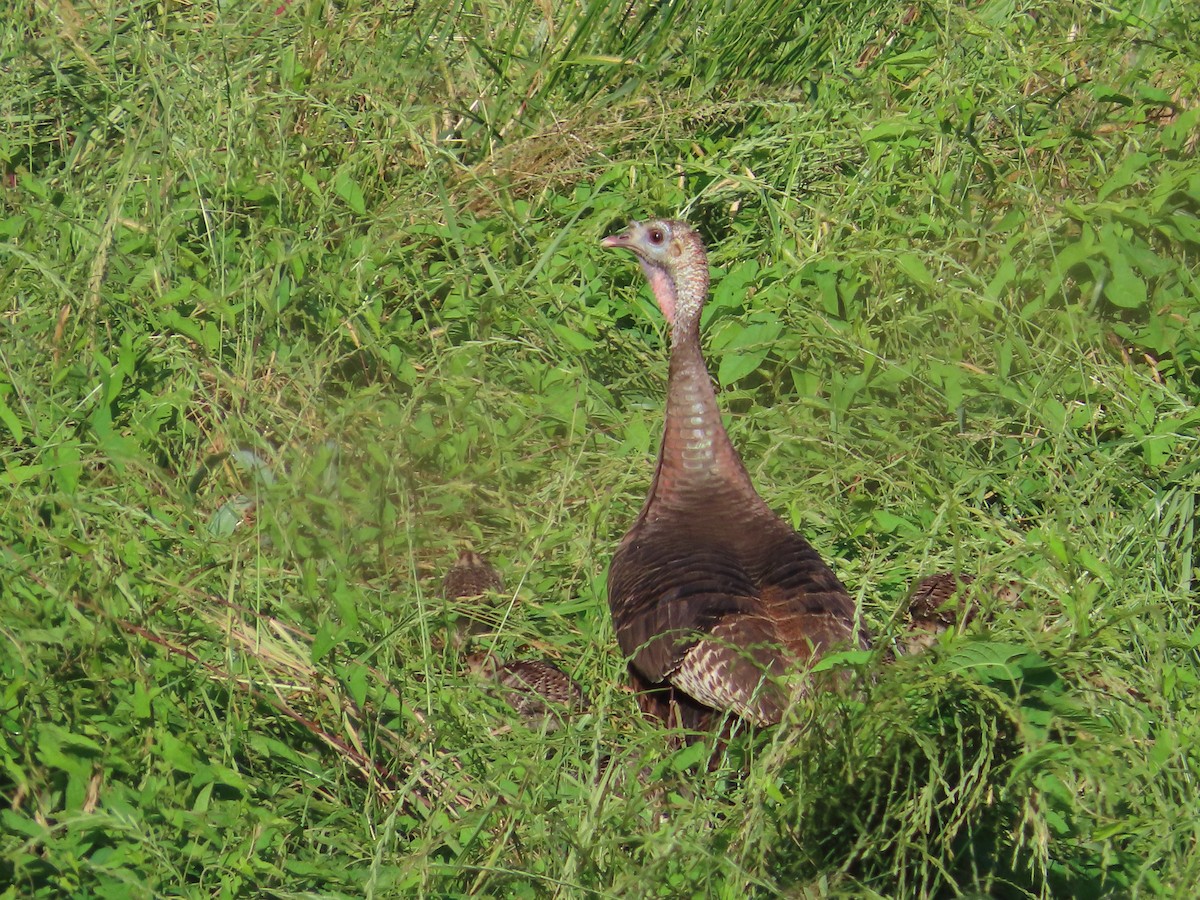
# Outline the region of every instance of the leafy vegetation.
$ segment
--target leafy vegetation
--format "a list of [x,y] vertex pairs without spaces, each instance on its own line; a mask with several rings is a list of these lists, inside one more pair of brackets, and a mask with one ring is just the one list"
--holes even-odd
[[[1200,410],[1198,13],[1185,3],[739,4],[191,2],[24,3],[0,24],[0,481],[1,897],[303,896],[1181,896],[1200,882],[1197,565]],[[953,568],[1016,584],[1021,604],[995,603],[989,623],[895,664],[848,655],[859,689],[802,704],[778,730],[683,746],[636,713],[603,601],[606,560],[644,498],[656,448],[665,379],[665,332],[634,266],[602,256],[596,241],[628,217],[685,215],[707,234],[715,270],[704,340],[733,436],[765,498],[811,537],[850,587],[882,648],[899,632],[905,586],[919,574]],[[491,646],[503,656],[551,656],[587,687],[593,710],[550,735],[530,730],[461,667],[439,590],[442,573],[468,544],[502,567],[512,595]]]

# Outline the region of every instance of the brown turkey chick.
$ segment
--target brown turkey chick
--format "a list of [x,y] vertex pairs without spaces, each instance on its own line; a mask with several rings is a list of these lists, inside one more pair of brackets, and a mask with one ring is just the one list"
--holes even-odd
[[553,731],[557,729],[564,718],[587,707],[587,697],[580,685],[554,664],[545,660],[518,660],[502,664],[491,653],[476,653],[467,658],[468,670],[479,676],[496,682],[502,690],[503,699],[532,727]]
[[976,583],[975,576],[963,573],[943,572],[921,578],[910,592],[907,602],[908,629],[899,642],[898,651],[903,655],[912,655],[926,650],[936,642],[938,636],[952,628],[962,629],[980,617],[980,596],[986,594],[1004,603],[1015,605],[1020,603],[1019,593],[1014,583],[1005,583],[982,587]]
[[494,595],[504,592],[504,584],[500,572],[481,555],[470,550],[464,550],[443,578],[442,593],[455,618],[454,640],[457,645],[464,643],[469,637],[487,632],[492,627],[488,615],[494,607]]

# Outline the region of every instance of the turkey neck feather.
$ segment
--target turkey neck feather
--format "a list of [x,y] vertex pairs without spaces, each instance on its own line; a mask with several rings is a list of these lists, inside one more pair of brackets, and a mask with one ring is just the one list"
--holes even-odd
[[745,505],[756,512],[769,510],[755,491],[741,459],[725,431],[713,384],[701,350],[699,330],[700,311],[707,295],[707,264],[701,259],[705,277],[685,277],[665,284],[663,279],[650,280],[657,296],[660,286],[669,289],[670,313],[659,296],[660,305],[672,320],[670,362],[664,433],[654,478],[641,519],[654,518],[659,510],[699,507],[710,517],[715,506],[725,501]]

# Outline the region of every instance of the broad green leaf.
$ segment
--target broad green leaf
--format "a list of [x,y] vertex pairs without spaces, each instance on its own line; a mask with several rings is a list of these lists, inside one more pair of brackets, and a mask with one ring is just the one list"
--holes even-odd
[[24,441],[24,430],[21,424],[21,421],[12,410],[4,401],[0,396],[0,420],[7,428],[15,442],[20,443]]
[[1136,152],[1126,157],[1098,191],[1097,198],[1102,201],[1113,193],[1126,187],[1144,177],[1150,177],[1152,173],[1148,171],[1149,158],[1146,153]]
[[926,125],[916,122],[909,118],[892,119],[882,122],[869,129],[861,136],[864,143],[893,141],[902,138],[921,133],[925,133],[928,129]]
[[920,287],[927,289],[933,288],[935,282],[933,277],[919,256],[914,253],[900,253],[895,258],[896,266],[910,279]]
[[769,348],[759,350],[737,350],[725,352],[721,357],[718,369],[717,381],[723,387],[727,387],[754,371],[757,370],[769,353]]
[[338,643],[336,630],[329,622],[322,622],[313,638],[310,659],[314,664],[319,663]]
[[876,651],[868,650],[845,650],[824,654],[821,658],[812,668],[813,672],[842,668],[848,666],[861,666],[871,664]]
[[717,378],[722,387],[728,386],[757,369],[768,355],[782,332],[782,324],[773,318],[769,321],[742,326],[732,323],[722,330],[713,342],[713,351],[721,351]]
[[8,463],[0,474],[0,485],[6,485],[13,486],[38,477],[44,472],[45,468],[44,464],[21,464],[15,465]]
[[1029,648],[1016,644],[987,641],[970,641],[958,646],[945,662],[950,670],[973,672],[984,680],[1014,681],[1022,678],[1029,661],[1040,662],[1038,658],[1030,653]]
[[886,510],[878,509],[873,512],[873,517],[879,530],[883,533],[890,534],[898,531],[910,533],[916,530],[910,521]]
[[1104,287],[1105,297],[1115,305],[1126,308],[1141,308],[1147,305],[1147,291],[1145,283],[1120,255],[1109,255],[1110,276]]
[[995,301],[1000,300],[1009,284],[1013,282],[1017,274],[1016,262],[1010,257],[1006,255],[1000,263],[985,290],[986,296]]
[[570,348],[581,352],[593,350],[597,345],[595,341],[581,333],[575,328],[559,323],[554,323],[550,326],[557,338]]
[[362,190],[358,183],[345,171],[341,171],[335,178],[334,185],[335,192],[342,200],[346,202],[351,211],[359,215],[366,215],[365,197]]
[[670,758],[670,764],[673,771],[678,772],[685,772],[709,757],[710,749],[705,741],[697,741],[689,746],[672,754]]

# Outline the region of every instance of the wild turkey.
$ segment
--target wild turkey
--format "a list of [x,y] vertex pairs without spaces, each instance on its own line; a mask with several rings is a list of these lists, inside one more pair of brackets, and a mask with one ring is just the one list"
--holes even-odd
[[585,709],[588,698],[578,683],[551,662],[544,660],[518,660],[502,665],[492,653],[475,653],[467,658],[468,670],[481,677],[493,680],[502,688],[505,701],[522,716],[528,724],[551,731],[557,729],[562,719],[571,713]]
[[[850,645],[867,646],[866,634],[855,626],[855,602],[808,542],[765,504],[756,492],[743,463],[726,433],[700,346],[698,321],[710,287],[706,253],[698,233],[678,219],[633,223],[623,232],[604,239],[603,246],[635,253],[672,332],[664,434],[654,477],[643,509],[615,552],[608,578],[609,602],[620,647],[630,660],[635,688],[650,691],[641,699],[643,710],[693,728],[705,728],[716,713],[732,712],[757,725],[778,723],[790,698],[779,680],[790,673],[803,672],[831,647]],[[811,688],[807,675],[796,686],[802,694]]]
[[912,655],[926,650],[933,645],[939,635],[952,628],[962,628],[979,618],[981,595],[986,594],[1003,603],[1015,605],[1020,603],[1019,593],[1014,583],[1004,583],[981,586],[977,584],[975,576],[963,573],[945,572],[921,578],[910,593],[907,603],[907,630],[900,640],[898,651],[903,655]]
[[504,592],[504,585],[500,572],[481,555],[470,550],[463,550],[444,577],[442,587],[443,598],[452,606],[451,612],[455,618],[454,641],[461,645],[469,636],[481,634],[489,630],[490,625],[485,614],[485,608],[490,608],[488,595]]

